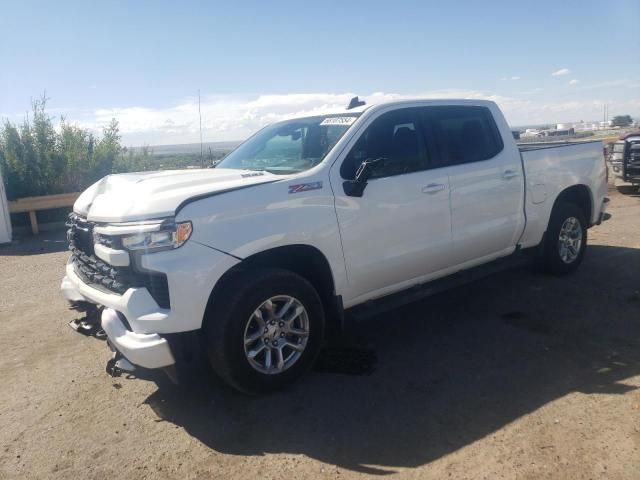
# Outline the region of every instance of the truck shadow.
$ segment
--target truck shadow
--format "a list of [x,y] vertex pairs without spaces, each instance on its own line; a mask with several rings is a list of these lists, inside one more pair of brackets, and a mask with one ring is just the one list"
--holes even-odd
[[377,370],[369,376],[349,376],[314,372],[289,390],[261,397],[245,397],[206,377],[189,389],[163,385],[145,400],[161,419],[175,424],[215,451],[238,455],[260,455],[268,453],[302,454],[347,469],[374,475],[393,474],[398,467],[416,467],[435,460],[495,432],[516,419],[570,393],[622,395],[634,389],[623,381],[640,373],[640,249],[590,246],[585,262],[576,274],[562,278],[544,276],[527,269],[505,272],[394,311],[355,327],[360,343],[374,348],[378,356]]

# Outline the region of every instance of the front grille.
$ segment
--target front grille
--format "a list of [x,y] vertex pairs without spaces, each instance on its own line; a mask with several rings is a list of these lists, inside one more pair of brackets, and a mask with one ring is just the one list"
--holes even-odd
[[93,255],[87,255],[81,250],[77,248],[70,248],[73,256],[74,268],[76,273],[85,283],[100,287],[102,290],[106,290],[113,293],[122,294],[131,286],[126,277],[126,273],[122,267],[112,267],[99,259]]
[[634,143],[630,145],[628,154],[627,159],[626,172],[627,176],[634,177],[640,176],[640,143]]
[[74,214],[70,214],[66,224],[69,228],[67,231],[67,238],[69,242],[71,250],[76,249],[86,255],[90,256],[94,255],[93,244],[93,224]]
[[159,306],[163,308],[170,308],[170,304],[167,277],[163,273],[143,271],[137,271],[131,267],[119,267],[111,266],[95,256],[93,248],[93,224],[72,213],[67,222],[68,229],[67,234],[75,273],[80,277],[82,281],[100,290],[121,295],[129,288],[140,287],[146,288]]
[[632,149],[630,152],[628,165],[627,170],[628,174],[635,176],[640,175],[640,149]]

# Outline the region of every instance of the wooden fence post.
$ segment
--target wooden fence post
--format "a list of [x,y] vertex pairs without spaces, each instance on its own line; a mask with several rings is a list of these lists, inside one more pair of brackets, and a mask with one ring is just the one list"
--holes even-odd
[[37,236],[39,230],[36,211],[66,207],[72,207],[80,193],[76,192],[74,193],[61,194],[33,197],[27,197],[8,202],[9,213],[28,213],[30,221],[32,233]]
[[36,236],[39,232],[39,228],[38,228],[36,211],[32,210],[30,212],[29,210],[29,215],[31,226],[32,234]]

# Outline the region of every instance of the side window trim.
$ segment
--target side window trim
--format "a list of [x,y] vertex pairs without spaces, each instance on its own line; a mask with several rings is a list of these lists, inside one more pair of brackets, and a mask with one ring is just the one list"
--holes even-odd
[[443,168],[447,166],[447,164],[444,160],[444,155],[441,151],[435,129],[430,116],[430,107],[418,107],[418,115],[420,124],[420,128],[428,154],[427,170],[431,170],[439,168]]
[[504,148],[504,142],[496,123],[495,118],[489,108],[485,107],[482,107],[490,128],[494,137],[496,143],[497,149],[496,153],[489,159],[494,158],[498,155],[503,152]]

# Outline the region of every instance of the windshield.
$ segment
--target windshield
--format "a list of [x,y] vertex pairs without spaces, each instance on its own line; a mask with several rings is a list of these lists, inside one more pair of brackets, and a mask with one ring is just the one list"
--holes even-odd
[[355,121],[360,114],[355,114],[328,115],[296,119],[277,123],[264,128],[242,144],[217,165],[217,168],[226,168],[254,170],[263,170],[277,174],[288,174],[300,172],[311,168],[319,164],[342,136]]

